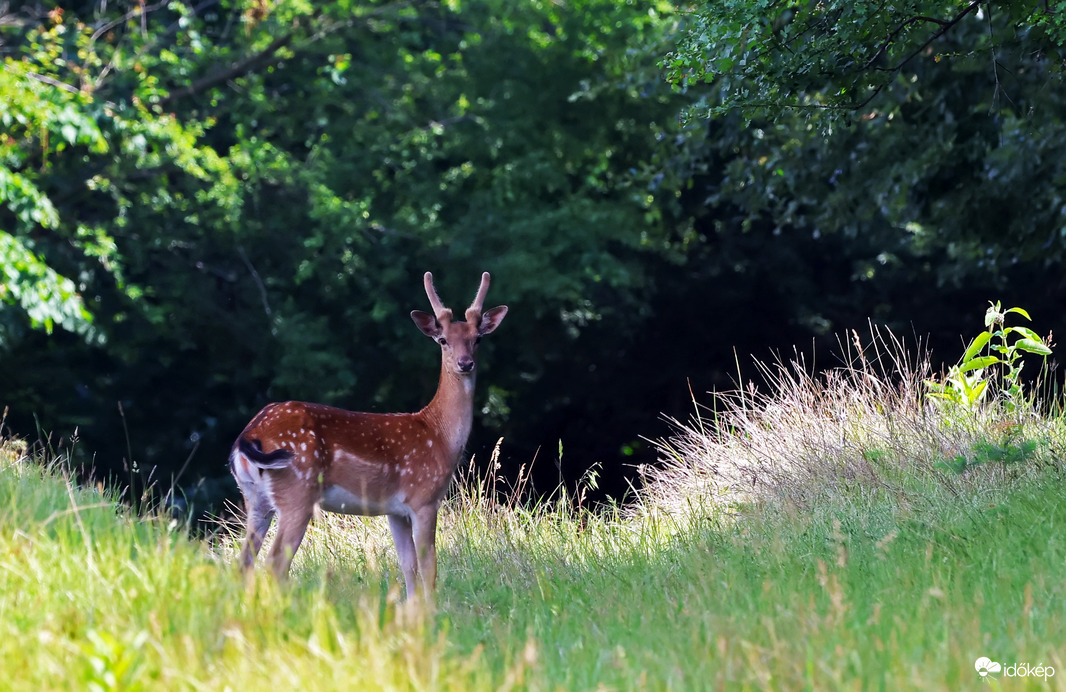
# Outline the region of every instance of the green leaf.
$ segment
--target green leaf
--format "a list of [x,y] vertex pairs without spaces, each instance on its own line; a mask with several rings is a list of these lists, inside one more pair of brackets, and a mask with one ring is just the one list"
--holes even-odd
[[1039,342],[1043,342],[1041,338],[1034,330],[1024,327],[1017,326],[1015,327],[1011,327],[1006,330],[1009,333],[1015,333],[1020,335],[1024,338]]
[[961,373],[983,368],[987,367],[991,365],[1003,362],[1001,359],[995,356],[990,355],[972,359],[961,364],[957,367],[957,372]]
[[49,267],[15,237],[0,230],[0,300],[10,305],[17,305],[25,311],[33,327],[51,333],[56,323],[71,331],[85,333],[90,330],[92,318],[71,280],[62,276]]
[[1025,309],[1018,307],[1012,307],[1005,311],[1005,313],[1016,313],[1021,315],[1027,319],[1027,320],[1031,321],[1031,318],[1029,314]]
[[988,385],[988,380],[981,380],[972,387],[967,387],[966,390],[967,401],[972,406],[980,400]]
[[1023,338],[1015,343],[1015,348],[1036,354],[1047,356],[1052,354],[1051,348],[1049,348],[1040,341],[1027,338]]
[[992,336],[990,332],[983,332],[977,336],[966,350],[962,358],[962,362],[965,363],[971,360],[988,342]]
[[59,222],[58,213],[52,203],[29,178],[0,164],[0,205],[11,211],[19,220],[21,229],[27,230],[39,225],[48,228],[55,228]]

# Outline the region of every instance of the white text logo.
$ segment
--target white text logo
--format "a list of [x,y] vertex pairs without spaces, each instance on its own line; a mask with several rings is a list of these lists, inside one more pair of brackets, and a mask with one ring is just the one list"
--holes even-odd
[[975,669],[982,678],[987,679],[991,676],[1002,673],[1006,677],[1039,677],[1045,680],[1055,674],[1055,669],[1050,666],[1032,666],[1028,663],[1013,663],[1009,665],[1003,665],[986,657],[979,657],[974,664]]

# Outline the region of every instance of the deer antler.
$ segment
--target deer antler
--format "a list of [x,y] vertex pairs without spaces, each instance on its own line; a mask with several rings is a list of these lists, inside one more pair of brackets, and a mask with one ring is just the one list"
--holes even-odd
[[481,283],[477,294],[470,306],[465,312],[467,322],[476,323],[480,320],[481,314],[485,297],[490,284],[490,273],[484,272],[482,276]]
[[425,289],[435,316],[439,322],[450,321],[452,317],[452,311],[444,306],[435,289],[431,272],[426,272],[424,276],[424,281]]

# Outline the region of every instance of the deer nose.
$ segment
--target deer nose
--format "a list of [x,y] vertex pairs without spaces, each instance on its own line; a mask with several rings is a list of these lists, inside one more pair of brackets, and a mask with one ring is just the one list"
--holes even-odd
[[461,372],[469,372],[473,370],[475,364],[473,358],[466,356],[462,357],[457,360],[457,366]]

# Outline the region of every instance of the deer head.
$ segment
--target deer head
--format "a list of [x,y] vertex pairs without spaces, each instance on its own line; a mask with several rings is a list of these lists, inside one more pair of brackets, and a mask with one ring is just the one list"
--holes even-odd
[[453,311],[443,305],[434,287],[432,273],[426,272],[424,276],[425,289],[433,310],[433,315],[416,309],[411,312],[411,317],[420,330],[439,344],[442,350],[443,369],[460,376],[472,375],[476,367],[474,355],[482,337],[494,331],[499,325],[507,313],[507,306],[499,306],[483,312],[484,299],[490,284],[490,273],[484,272],[476,297],[465,313],[465,321],[453,321]]

